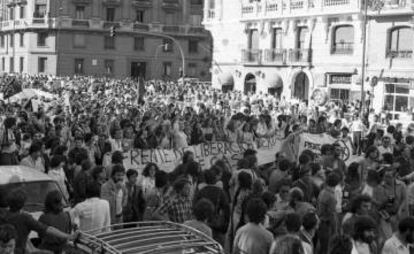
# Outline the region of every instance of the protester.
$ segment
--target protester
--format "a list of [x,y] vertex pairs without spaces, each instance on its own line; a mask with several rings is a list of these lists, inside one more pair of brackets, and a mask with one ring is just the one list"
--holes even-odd
[[17,238],[17,234],[16,230],[12,225],[8,224],[3,224],[5,225],[0,225],[0,253],[3,254],[14,254],[15,252]]
[[[238,91],[220,91],[206,84],[183,82],[148,81],[144,83],[145,93],[137,96],[137,82],[129,79],[16,75],[16,79],[29,87],[50,93],[56,99],[36,98],[19,100],[11,103],[0,101],[0,115],[2,122],[0,129],[0,165],[26,165],[48,174],[53,178],[73,206],[71,214],[82,230],[102,229],[92,233],[110,230],[110,224],[128,222],[134,227],[137,221],[159,219],[181,223],[188,222],[203,230],[209,227],[213,237],[230,253],[231,246],[266,253],[270,248],[268,233],[277,237],[271,253],[349,253],[353,250],[362,253],[378,253],[381,249],[366,251],[374,243],[379,247],[392,236],[407,235],[407,230],[397,231],[399,222],[414,210],[413,158],[414,126],[404,123],[406,130],[397,122],[392,121],[387,110],[374,110],[364,107],[358,101],[342,102],[329,101],[323,106],[295,99],[280,98],[263,92],[244,94]],[[251,200],[261,200],[266,203],[263,224],[251,222],[248,207]],[[370,231],[356,222],[365,215],[377,221],[378,233],[374,238]],[[293,230],[286,221],[290,213],[296,213],[302,222],[302,228]],[[201,211],[197,201],[206,199],[213,204],[213,218],[203,214],[211,207]],[[6,223],[8,208],[0,202],[0,223]],[[263,151],[272,152],[274,147],[282,147],[275,151],[276,161],[263,156]],[[263,238],[253,243],[244,239],[256,239],[256,232]],[[297,236],[311,246],[303,247]],[[1,79],[7,84],[8,75]],[[354,116],[349,122],[348,115]]]
[[272,234],[263,227],[264,222],[267,209],[265,204],[262,200],[258,199],[252,199],[248,202],[246,210],[249,221],[246,225],[237,230],[234,241],[233,248],[233,253],[260,254],[265,254],[269,253],[270,248],[272,244],[273,238]]
[[71,216],[74,222],[77,218],[79,221],[79,229],[84,232],[88,232],[92,230],[97,230],[99,231],[89,233],[100,233],[100,231],[105,232],[110,230],[111,221],[110,208],[108,201],[100,198],[100,186],[91,182],[86,185],[86,200],[76,205],[71,211]]
[[17,254],[26,253],[26,245],[28,242],[28,237],[31,231],[35,231],[40,235],[48,235],[53,236],[57,238],[62,239],[62,241],[71,241],[76,239],[77,234],[68,234],[59,230],[55,228],[44,224],[35,220],[32,216],[27,213],[22,211],[26,201],[27,197],[25,193],[21,189],[17,189],[9,193],[7,204],[8,202],[9,212],[6,216],[5,220],[16,228],[17,235],[16,240],[16,246],[15,253]]

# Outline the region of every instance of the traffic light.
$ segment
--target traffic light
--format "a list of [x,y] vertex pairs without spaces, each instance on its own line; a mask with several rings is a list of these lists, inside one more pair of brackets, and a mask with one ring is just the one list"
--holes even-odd
[[115,37],[116,35],[116,27],[115,26],[111,26],[110,29],[110,35],[111,37]]

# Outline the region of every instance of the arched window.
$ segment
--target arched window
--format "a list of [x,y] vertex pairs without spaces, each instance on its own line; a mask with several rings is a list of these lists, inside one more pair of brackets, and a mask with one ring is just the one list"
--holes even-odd
[[331,49],[332,54],[353,54],[354,46],[354,27],[351,25],[344,25],[342,26],[338,26],[333,29],[332,44],[332,51]]
[[412,28],[410,27],[398,27],[390,30],[389,36],[389,40],[387,52],[387,57],[398,58],[411,58],[413,51],[414,32]]

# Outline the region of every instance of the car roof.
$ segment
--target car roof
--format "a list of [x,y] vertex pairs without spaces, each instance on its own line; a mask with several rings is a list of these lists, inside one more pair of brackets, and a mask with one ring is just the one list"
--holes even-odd
[[[94,234],[90,232],[102,232],[102,228],[98,231],[94,230],[86,233],[82,233],[77,246],[89,253],[96,253],[96,252],[112,254],[144,254],[149,253],[153,254],[164,253],[193,253],[220,254],[224,252],[220,244],[204,234],[194,229],[184,225],[170,222],[160,221],[156,222],[152,221],[145,221],[126,224],[112,225],[109,232]],[[130,225],[135,227],[124,228],[125,225]]]
[[17,165],[15,166],[0,166],[0,185],[3,185],[12,183],[31,182],[48,181],[52,181],[52,178],[36,169],[24,166]]

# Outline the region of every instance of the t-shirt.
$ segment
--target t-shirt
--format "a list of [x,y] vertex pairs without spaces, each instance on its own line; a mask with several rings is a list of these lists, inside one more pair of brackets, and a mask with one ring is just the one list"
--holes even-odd
[[252,223],[248,223],[239,229],[236,234],[234,241],[234,249],[236,253],[257,254],[268,254],[273,241],[273,235],[267,230],[262,226]]
[[6,221],[15,227],[17,234],[15,254],[20,254],[25,253],[26,244],[28,239],[28,235],[29,235],[31,231],[35,231],[40,235],[44,235],[46,232],[48,227],[40,222],[36,221],[31,215],[24,212],[17,213],[13,213],[9,212],[6,216]]

